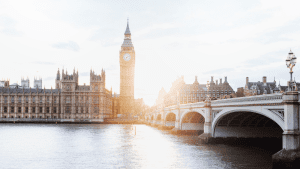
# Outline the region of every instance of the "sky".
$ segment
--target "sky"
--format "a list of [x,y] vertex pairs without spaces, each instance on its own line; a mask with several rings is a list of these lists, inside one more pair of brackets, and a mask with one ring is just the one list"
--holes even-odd
[[[156,0],[149,1],[143,0],[113,0],[109,1],[81,0],[42,0],[11,1],[0,0],[0,79],[10,79],[10,83],[20,83],[22,77],[29,78],[31,87],[35,77],[41,77],[46,88],[55,87],[55,78],[58,68],[72,73],[74,68],[79,71],[79,85],[89,84],[89,73],[92,68],[99,75],[103,68],[106,72],[106,87],[119,94],[120,80],[119,53],[123,41],[128,17],[136,57],[135,70],[135,98],[143,98],[147,105],[152,106],[157,98],[159,91],[162,87],[168,92],[172,84],[178,77],[183,76],[185,83],[190,84],[194,82],[196,76],[198,76],[198,83],[205,84],[213,75],[215,80],[227,76],[229,83],[235,91],[240,87],[245,87],[246,76],[252,82],[262,81],[262,77],[267,75],[267,81],[275,81],[284,86],[289,79],[289,71],[285,64],[285,59],[291,49],[297,57],[300,56],[300,14],[299,9],[300,1],[261,1],[257,0],[247,1],[230,0],[224,1],[194,0],[170,1]],[[300,82],[300,65],[295,65],[293,77]]]

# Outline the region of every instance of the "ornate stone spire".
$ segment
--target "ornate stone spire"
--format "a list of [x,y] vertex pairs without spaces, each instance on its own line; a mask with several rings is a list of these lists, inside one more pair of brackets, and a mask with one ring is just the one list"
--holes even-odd
[[133,47],[133,45],[131,39],[131,35],[129,27],[129,22],[127,19],[127,25],[126,30],[124,34],[124,39],[123,43],[121,47]]
[[131,35],[129,27],[129,19],[127,19],[127,25],[126,30],[124,34],[127,35]]
[[195,80],[193,84],[198,85],[199,84],[197,80],[197,76],[195,76]]
[[60,73],[58,68],[56,80],[60,80]]

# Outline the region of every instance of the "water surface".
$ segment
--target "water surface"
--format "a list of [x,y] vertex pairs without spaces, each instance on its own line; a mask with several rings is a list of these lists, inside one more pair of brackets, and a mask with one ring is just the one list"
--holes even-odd
[[140,168],[144,169],[165,168],[238,168],[271,168],[272,164],[271,154],[275,153],[259,148],[219,144],[211,145],[201,144],[197,136],[181,136],[169,134],[167,131],[163,131],[144,125],[96,124],[11,124],[0,124],[0,160],[1,168],[35,168],[39,169],[50,168],[62,169],[69,168],[83,168],[87,169],[104,168]]

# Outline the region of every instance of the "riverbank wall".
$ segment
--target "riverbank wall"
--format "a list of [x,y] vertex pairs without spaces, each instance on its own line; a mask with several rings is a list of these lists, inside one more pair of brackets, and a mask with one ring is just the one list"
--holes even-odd
[[41,119],[35,118],[37,119],[21,118],[0,118],[0,123],[34,123],[53,124],[144,124],[146,123],[137,120],[131,119],[104,119],[106,120],[100,119],[88,119],[90,120],[84,119]]

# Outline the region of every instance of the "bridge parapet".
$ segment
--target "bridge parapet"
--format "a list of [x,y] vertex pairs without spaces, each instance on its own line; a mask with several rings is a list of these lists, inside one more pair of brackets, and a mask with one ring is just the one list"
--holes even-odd
[[198,102],[196,103],[189,103],[180,105],[180,108],[183,109],[189,109],[198,108],[202,108],[206,105],[205,104],[204,102]]
[[[234,98],[228,99],[216,100],[212,100],[211,103],[211,107],[220,107],[237,106],[241,106],[260,105],[268,105],[273,104],[278,105],[283,104],[283,97],[282,93],[277,93],[275,94],[260,95],[245,97]],[[196,102],[198,103],[193,103],[181,104],[179,107],[181,109],[189,109],[200,108],[204,108],[205,104],[204,102]],[[168,112],[179,108],[177,105],[173,105],[162,109],[166,112]],[[151,114],[161,112],[158,110],[153,111]],[[299,103],[300,101],[300,96],[299,98]]]
[[165,112],[170,111],[178,108],[177,107],[176,105],[175,105],[174,105],[164,108],[164,111],[167,111]]
[[213,107],[228,106],[238,106],[245,105],[245,106],[261,104],[281,104],[283,100],[282,99],[282,93],[275,93],[277,94],[272,94],[253,96],[246,97],[234,98],[229,99],[217,100],[211,101],[212,108]]

